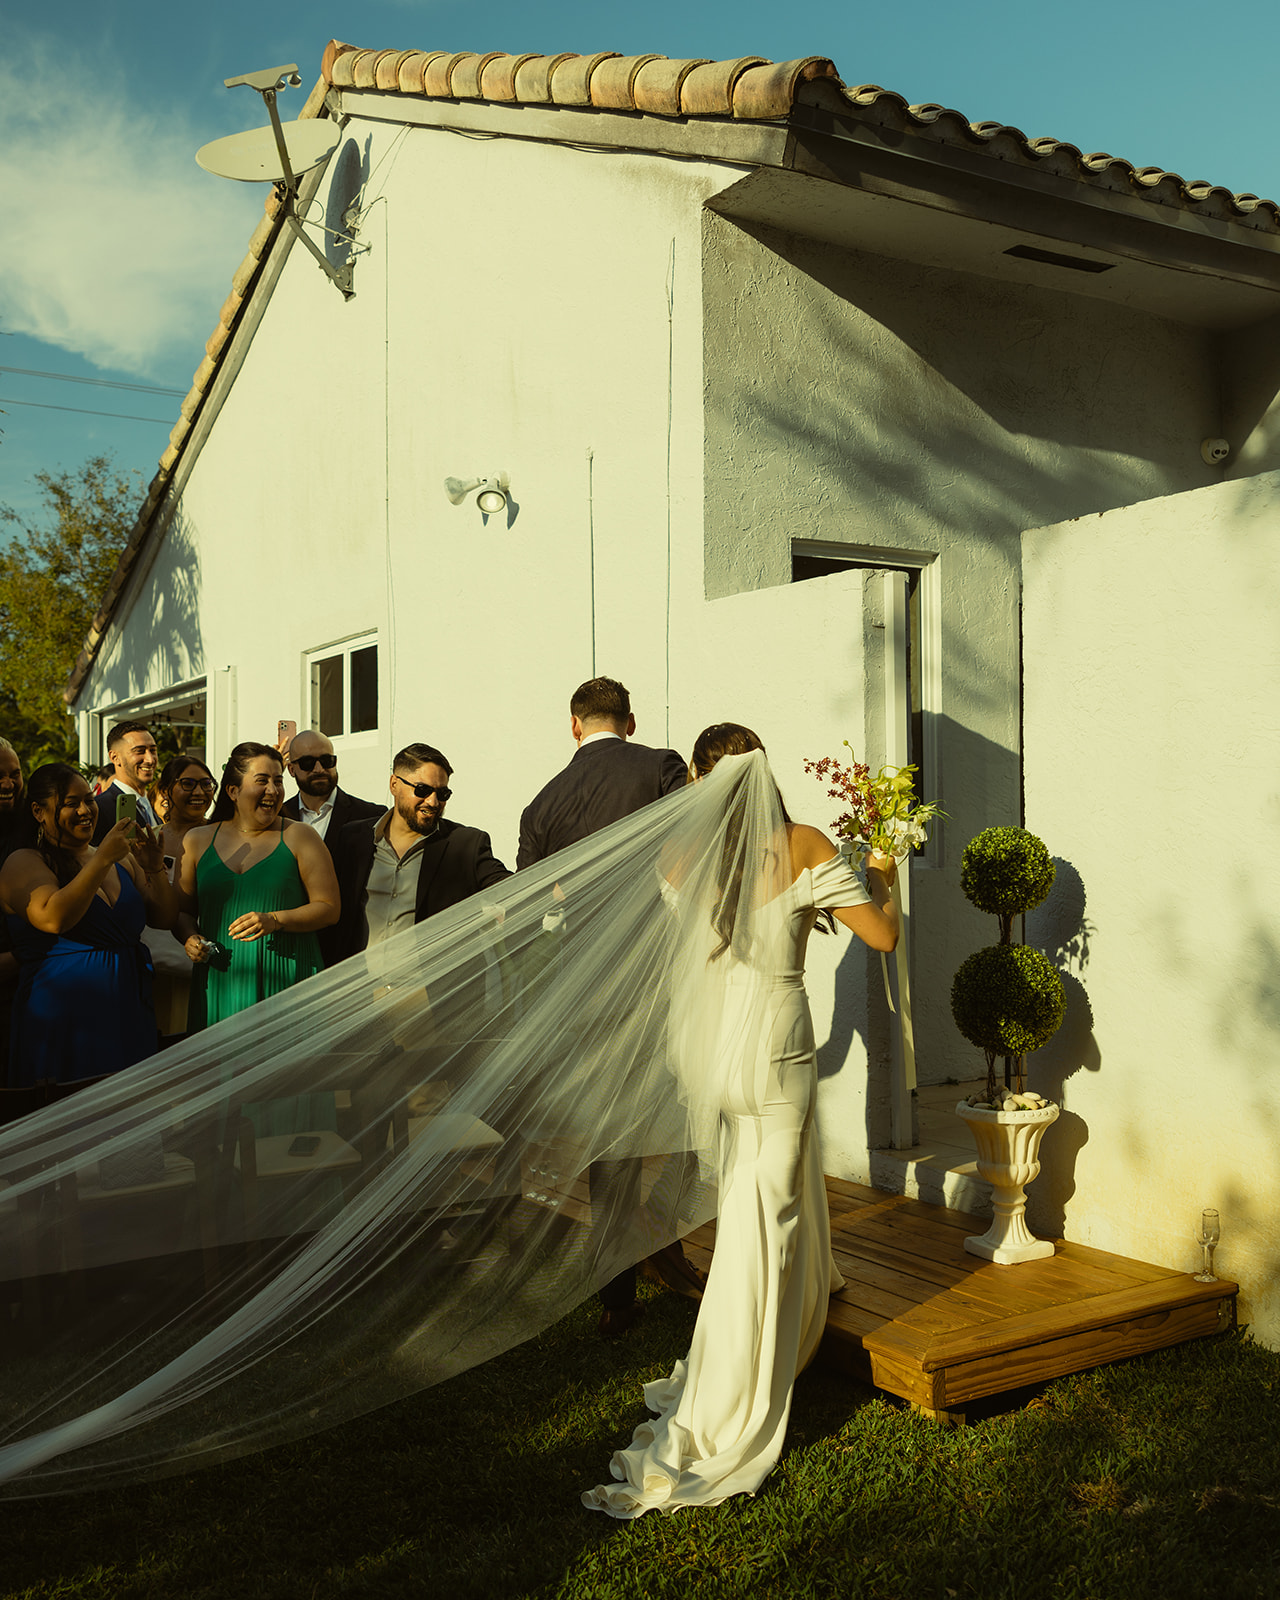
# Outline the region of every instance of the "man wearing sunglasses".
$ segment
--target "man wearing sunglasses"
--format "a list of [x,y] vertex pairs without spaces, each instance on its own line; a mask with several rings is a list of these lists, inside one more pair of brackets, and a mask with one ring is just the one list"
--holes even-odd
[[298,793],[284,803],[281,813],[286,819],[305,822],[326,842],[337,838],[348,823],[381,815],[383,807],[358,798],[339,788],[337,760],[332,742],[321,733],[308,730],[295,735],[288,748],[288,771],[298,786]]
[[340,960],[362,951],[512,875],[493,854],[488,834],[445,818],[444,812],[451,795],[452,768],[438,748],[416,742],[395,755],[390,782],[391,807],[376,822],[358,821],[346,824],[334,852],[343,909],[335,931]]

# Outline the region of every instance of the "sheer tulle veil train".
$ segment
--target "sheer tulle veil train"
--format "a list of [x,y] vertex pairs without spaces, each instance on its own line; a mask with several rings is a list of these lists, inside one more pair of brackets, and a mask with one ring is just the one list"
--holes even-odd
[[[789,882],[785,826],[777,789],[763,752],[722,760],[711,776],[385,944],[0,1132],[0,1492],[17,1497],[70,1491],[194,1468],[330,1426],[444,1379],[535,1335],[620,1270],[715,1214],[718,1112],[733,1054],[706,1048],[723,1028],[722,904],[733,894],[732,940],[749,947],[754,915]],[[339,1125],[294,1138],[264,1136],[266,1101],[332,1093]],[[601,1181],[621,1165],[633,1181]]]

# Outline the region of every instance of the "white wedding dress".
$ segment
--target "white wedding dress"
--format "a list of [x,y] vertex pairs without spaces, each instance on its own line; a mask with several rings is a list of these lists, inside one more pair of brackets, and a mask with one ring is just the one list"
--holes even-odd
[[[715,1505],[735,1493],[754,1493],[780,1457],[795,1379],[816,1353],[825,1325],[828,1298],[843,1282],[832,1260],[825,1186],[814,1114],[816,1087],[815,1041],[804,981],[805,948],[820,909],[861,905],[869,898],[861,881],[839,854],[800,876],[754,914],[750,950],[723,953],[723,1005],[704,1047],[718,1057],[709,1076],[718,1089],[720,1130],[720,1198],[713,1260],[689,1353],[666,1380],[645,1385],[644,1400],[657,1419],[637,1427],[631,1446],[615,1453],[610,1466],[615,1482],[584,1492],[584,1505],[624,1520],[655,1510]],[[706,1078],[706,1061],[688,1063],[686,1076]]]

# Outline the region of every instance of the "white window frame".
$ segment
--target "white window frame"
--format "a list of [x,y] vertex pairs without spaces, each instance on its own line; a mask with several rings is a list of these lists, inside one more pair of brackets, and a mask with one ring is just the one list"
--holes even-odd
[[[380,740],[384,713],[383,670],[383,648],[377,629],[349,635],[309,648],[303,652],[301,668],[301,702],[303,714],[299,721],[300,729],[314,729],[312,697],[312,671],[318,663],[340,655],[343,659],[343,726],[346,731],[339,735],[330,735],[336,750],[351,750],[377,745]],[[378,721],[375,727],[351,733],[351,680],[350,659],[353,653],[372,646],[378,648]]]

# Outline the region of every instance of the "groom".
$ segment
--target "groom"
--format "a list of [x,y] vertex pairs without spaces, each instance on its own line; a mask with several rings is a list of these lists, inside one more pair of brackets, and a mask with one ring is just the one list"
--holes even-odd
[[[583,683],[570,698],[570,729],[578,751],[570,763],[544,787],[524,811],[520,823],[517,869],[528,867],[686,785],[687,769],[682,757],[673,750],[657,750],[630,741],[636,726],[627,689],[618,681],[601,677]],[[640,1318],[643,1308],[635,1298],[636,1270],[630,1266],[600,1290],[602,1313],[598,1331],[613,1339],[625,1333]],[[678,1241],[651,1257],[646,1265],[669,1287],[686,1294],[701,1294],[702,1278],[689,1264]],[[638,1206],[639,1163],[634,1160],[592,1164],[592,1188],[630,1186]]]

